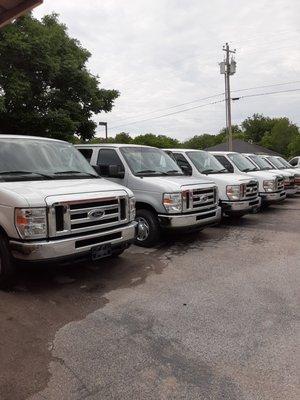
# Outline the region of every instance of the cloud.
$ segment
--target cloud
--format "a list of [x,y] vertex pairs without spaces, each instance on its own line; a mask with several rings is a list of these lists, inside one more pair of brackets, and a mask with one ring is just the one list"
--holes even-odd
[[[232,78],[232,90],[237,89],[300,80],[300,32],[297,17],[300,13],[300,3],[296,0],[247,0],[212,0],[208,1],[190,0],[119,0],[91,1],[45,0],[43,5],[37,8],[34,14],[39,17],[53,11],[60,14],[60,19],[68,26],[70,35],[77,38],[92,54],[89,65],[91,71],[100,76],[103,87],[119,89],[121,94],[112,112],[95,116],[96,121],[108,121],[110,135],[124,130],[134,135],[149,132],[166,134],[182,139],[204,132],[217,133],[225,124],[225,112],[223,103],[211,105],[163,118],[128,125],[131,122],[146,119],[182,109],[188,106],[150,113],[176,105],[224,92],[224,79],[219,73],[218,63],[223,59],[222,45],[227,41],[236,48],[237,72]],[[299,106],[299,92],[243,99],[233,104],[233,123],[237,123],[256,112],[271,116],[288,116],[293,122],[300,123]],[[277,89],[300,88],[300,84],[291,84]],[[257,89],[242,94],[271,90]],[[205,104],[208,100],[189,105]]]

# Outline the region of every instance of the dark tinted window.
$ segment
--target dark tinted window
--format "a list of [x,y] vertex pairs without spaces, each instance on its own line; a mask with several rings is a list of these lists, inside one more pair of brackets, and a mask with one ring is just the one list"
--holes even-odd
[[185,166],[191,168],[191,167],[188,161],[187,160],[182,154],[178,153],[173,153],[175,159],[177,163],[180,167]]
[[173,153],[174,158],[179,167],[181,168],[185,175],[192,175],[192,168],[191,166],[185,157],[185,156],[180,153]]
[[93,155],[93,150],[91,149],[78,149],[79,151],[87,160],[89,162],[91,161],[92,153]]
[[233,172],[233,167],[231,163],[225,156],[219,155],[214,155],[215,158],[230,172]]
[[289,163],[293,166],[297,166],[298,162],[298,160],[299,159],[295,158],[291,160],[290,161]]
[[113,149],[100,149],[99,151],[97,163],[100,168],[100,175],[104,176],[108,176],[109,166],[110,165],[115,165],[119,166],[121,171],[124,171],[124,167],[122,162],[119,156],[115,150]]

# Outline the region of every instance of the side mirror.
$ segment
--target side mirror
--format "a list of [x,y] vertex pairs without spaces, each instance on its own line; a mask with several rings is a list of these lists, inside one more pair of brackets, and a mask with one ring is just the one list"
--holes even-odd
[[121,170],[120,166],[116,165],[109,165],[108,168],[108,176],[112,178],[118,178],[123,179],[125,175],[125,172]]
[[233,174],[234,173],[234,169],[231,163],[230,165],[228,165],[227,169],[229,169],[227,170]]
[[192,175],[192,170],[189,166],[185,165],[183,165],[180,167],[182,171],[184,174],[185,175],[189,176]]
[[92,166],[95,171],[96,171],[98,175],[101,175],[100,168],[100,166],[98,165],[94,165]]

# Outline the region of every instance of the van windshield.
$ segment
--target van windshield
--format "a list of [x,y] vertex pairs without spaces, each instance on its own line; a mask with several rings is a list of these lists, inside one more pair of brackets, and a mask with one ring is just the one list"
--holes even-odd
[[277,157],[277,160],[286,168],[293,168],[285,159],[281,157]]
[[25,180],[56,179],[82,179],[83,177],[98,178],[98,176],[94,170],[80,153],[70,144],[65,142],[46,140],[31,138],[0,138],[0,180],[9,181]]
[[270,160],[271,163],[278,169],[285,169],[285,166],[283,165],[282,164],[275,156],[271,156],[266,159]]
[[247,158],[238,153],[232,153],[228,154],[228,156],[230,159],[240,171],[245,172],[255,171],[258,170]]
[[180,169],[175,161],[171,157],[161,150],[159,149],[148,147],[144,147],[122,147],[120,150],[125,159],[129,166],[133,174],[138,176],[167,175],[184,175]]
[[225,173],[229,171],[225,168],[223,166],[215,157],[208,153],[204,151],[189,151],[186,153],[193,163],[194,165],[200,173],[204,174],[208,174]]
[[258,166],[260,170],[271,170],[272,168],[268,162],[264,159],[256,155],[250,155],[249,158]]

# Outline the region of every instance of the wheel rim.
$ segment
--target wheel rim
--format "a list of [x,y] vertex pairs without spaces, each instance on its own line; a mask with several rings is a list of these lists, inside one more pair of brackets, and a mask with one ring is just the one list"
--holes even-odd
[[147,220],[141,217],[139,217],[135,219],[138,223],[138,227],[137,240],[143,242],[141,241],[145,241],[148,238],[150,230],[149,224],[148,224]]

